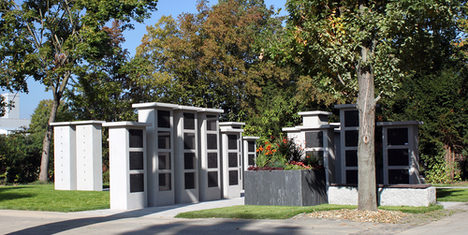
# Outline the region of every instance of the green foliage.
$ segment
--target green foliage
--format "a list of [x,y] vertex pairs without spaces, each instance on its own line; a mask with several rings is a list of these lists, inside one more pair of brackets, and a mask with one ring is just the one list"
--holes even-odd
[[110,121],[135,120],[136,116],[131,106],[132,100],[125,91],[129,88],[128,76],[124,68],[127,64],[128,54],[127,50],[122,49],[121,45],[125,40],[122,33],[123,29],[122,23],[113,20],[112,27],[104,27],[103,30],[110,36],[113,53],[105,55],[99,63],[83,65],[75,81],[70,85],[71,89],[65,92],[67,103],[73,115],[73,120],[101,120]]
[[108,209],[110,205],[109,202],[109,191],[68,191],[54,190],[54,184],[36,184],[34,185],[2,186],[0,186],[0,209],[25,210],[56,211],[65,212],[80,211],[102,209]]
[[[12,90],[27,90],[26,79],[32,78],[44,84],[46,88],[52,92],[54,104],[50,113],[49,122],[55,122],[55,115],[70,80],[79,75],[90,66],[99,65],[106,56],[113,55],[113,44],[111,38],[105,29],[105,25],[113,19],[123,22],[123,29],[132,27],[132,19],[141,22],[149,16],[149,12],[156,9],[157,1],[145,0],[140,1],[108,0],[49,1],[35,0],[25,0],[19,4],[12,0],[10,1],[2,1],[0,5],[0,56],[3,60],[0,64],[0,86]],[[49,126],[44,136],[41,166],[39,178],[42,182],[47,180],[49,152],[49,148],[52,137],[52,131]]]
[[[375,79],[376,93],[384,97],[392,97],[400,86],[402,78],[408,79],[419,70],[428,66],[438,66],[437,59],[450,56],[452,47],[450,43],[457,35],[457,25],[454,19],[460,10],[461,3],[457,1],[369,1],[363,2],[343,1],[293,0],[287,2],[287,7],[290,14],[288,21],[288,32],[283,40],[278,42],[281,46],[273,47],[268,53],[290,59],[286,62],[297,64],[299,72],[304,75],[299,82],[301,89],[306,89],[303,93],[315,96],[314,100],[327,103],[336,102],[355,102],[358,88],[357,77],[359,68],[370,67]],[[362,58],[361,48],[370,48],[368,58]]]
[[[42,137],[43,137],[47,128],[48,120],[53,102],[53,100],[41,100],[38,105],[35,109],[31,117],[31,122],[29,127],[28,132],[35,136],[35,138],[39,138],[42,142]],[[56,117],[57,122],[66,121],[72,120],[72,113],[68,109],[68,105],[64,104],[59,107],[57,114],[57,119]]]
[[305,106],[295,99],[292,88],[286,89],[272,86],[263,87],[264,96],[256,100],[255,109],[251,114],[246,117],[245,135],[261,136],[262,137],[279,136],[282,132],[282,127],[295,126],[301,122],[301,117],[297,114]]
[[[142,44],[137,48],[137,54],[132,63],[132,81],[135,85],[131,88],[141,92],[132,92],[132,94],[143,94],[146,101],[160,101],[200,106],[221,108],[225,110],[224,120],[245,120],[253,114],[258,119],[257,104],[269,102],[270,98],[262,99],[269,88],[284,88],[289,86],[291,75],[290,70],[281,68],[265,58],[260,54],[264,45],[261,39],[269,32],[274,32],[281,29],[281,20],[275,18],[272,10],[267,9],[262,1],[244,1],[226,0],[210,7],[204,1],[200,1],[197,14],[182,14],[176,19],[169,17],[162,17],[156,25],[147,27],[148,32],[142,40]],[[269,131],[263,130],[256,130],[263,121],[258,121],[254,124],[250,124],[250,133],[258,133],[262,134]],[[277,123],[275,113],[271,127]]]
[[[460,176],[460,172],[457,165],[457,162],[447,163],[444,158],[444,155],[440,155],[435,157],[430,157],[423,155],[421,157],[427,165],[427,169],[425,171],[425,179],[428,183],[435,184],[446,184],[455,182],[461,180]],[[453,177],[451,174],[453,171]]]
[[[447,61],[445,67],[440,71],[425,71],[429,74],[422,74],[418,79],[408,80],[404,80],[404,85],[393,101],[384,108],[384,116],[392,120],[419,120],[425,124],[419,126],[420,152],[425,156],[423,166],[429,168],[428,164],[432,164],[429,159],[441,160],[439,156],[444,152],[449,149],[462,158],[457,159],[461,164],[468,154],[468,122],[468,114],[465,109],[468,107],[468,68],[463,60],[457,59],[454,56],[452,61]],[[467,177],[466,171],[461,171],[463,178]]]
[[[0,135],[0,165],[0,184],[21,183],[29,183],[36,180],[39,172],[39,166],[41,157],[42,143],[42,139],[45,133],[51,106],[53,102],[52,100],[42,100],[38,105],[31,118],[30,128],[10,135]],[[58,121],[70,120],[70,113],[67,113],[66,106],[62,106],[59,110],[57,116]],[[51,163],[49,167],[49,175],[53,178],[53,161],[50,161]]]
[[36,180],[39,172],[38,169],[40,162],[41,143],[36,141],[37,140],[33,135],[29,135],[23,132],[7,135],[0,135],[0,184],[15,183],[25,183],[32,182]]
[[112,0],[98,1],[51,1],[25,0],[19,5],[13,1],[3,1],[0,5],[0,24],[2,28],[0,36],[0,55],[3,59],[1,64],[0,81],[1,86],[8,89],[27,90],[25,79],[31,77],[42,82],[47,87],[61,97],[62,83],[67,84],[68,77],[83,65],[99,61],[105,55],[112,53],[108,34],[104,30],[104,25],[113,19],[119,20],[124,23],[123,28],[132,27],[131,20],[142,22],[144,18],[149,17],[149,12],[156,9],[156,1],[116,1]]

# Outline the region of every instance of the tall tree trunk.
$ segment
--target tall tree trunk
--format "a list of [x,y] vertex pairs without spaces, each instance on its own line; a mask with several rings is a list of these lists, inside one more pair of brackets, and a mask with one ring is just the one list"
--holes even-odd
[[48,180],[48,173],[49,157],[50,145],[52,138],[52,128],[50,124],[51,123],[55,121],[55,119],[59,104],[60,104],[60,100],[59,96],[55,95],[54,96],[53,105],[52,105],[47,125],[47,127],[43,140],[42,154],[41,161],[39,179],[40,182],[47,182]]
[[358,152],[358,209],[376,211],[377,209],[376,185],[375,164],[375,152],[374,148],[375,136],[375,113],[376,101],[374,95],[374,78],[371,66],[367,63],[369,59],[368,57],[371,51],[370,47],[362,46],[361,53],[362,64],[358,67],[358,79],[359,91],[358,95],[357,106],[359,113],[359,129]]

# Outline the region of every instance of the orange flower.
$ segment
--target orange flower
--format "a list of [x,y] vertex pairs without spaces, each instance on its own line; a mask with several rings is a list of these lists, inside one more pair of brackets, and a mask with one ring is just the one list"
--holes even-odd
[[272,149],[271,148],[271,145],[269,145],[265,148],[268,150]]
[[278,150],[275,149],[273,149],[273,153],[274,153]]
[[263,151],[264,150],[263,146],[260,146],[259,149],[259,151]]

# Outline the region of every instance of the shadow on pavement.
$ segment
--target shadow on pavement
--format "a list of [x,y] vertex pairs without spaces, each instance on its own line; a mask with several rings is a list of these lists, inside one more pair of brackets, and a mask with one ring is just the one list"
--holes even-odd
[[126,235],[135,234],[158,234],[162,233],[167,234],[188,234],[193,235],[200,234],[204,235],[215,234],[221,234],[225,235],[232,234],[250,234],[254,235],[269,234],[295,234],[299,228],[295,226],[283,226],[279,227],[269,228],[265,231],[259,230],[249,230],[243,229],[247,226],[253,222],[250,220],[238,220],[234,221],[220,221],[219,223],[211,224],[207,224],[203,225],[190,223],[190,221],[184,221],[169,223],[170,224],[155,225],[138,230],[127,232],[122,234]]
[[[153,234],[163,232],[168,232],[176,234],[216,234],[228,232],[228,233],[257,234],[284,234],[285,232],[289,234],[298,229],[298,227],[288,226],[271,228],[268,232],[262,231],[243,231],[241,229],[253,221],[246,220],[224,221],[213,224],[195,224],[191,220],[186,220],[184,221],[178,221],[165,224],[160,224],[147,226],[141,229],[136,230],[126,234],[134,233],[143,234]],[[192,205],[194,204],[180,204],[161,207],[151,207],[138,210],[129,211],[103,216],[96,215],[91,217],[71,219],[40,225],[16,231],[8,234],[53,234],[87,226],[102,223],[123,219],[132,218],[137,218],[156,213],[163,212]],[[74,212],[78,215],[83,212]]]

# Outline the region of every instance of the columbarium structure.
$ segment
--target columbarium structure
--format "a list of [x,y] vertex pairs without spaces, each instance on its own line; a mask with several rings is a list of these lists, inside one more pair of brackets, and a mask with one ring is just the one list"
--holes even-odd
[[323,166],[326,172],[325,177],[327,184],[335,181],[335,166],[336,162],[335,149],[335,138],[334,129],[340,126],[336,123],[328,124],[328,118],[331,114],[330,112],[318,111],[298,112],[298,114],[302,116],[303,121],[303,125],[299,126],[283,128],[282,130],[287,133],[288,139],[292,139],[299,148],[303,150],[303,158],[311,158],[316,165]]
[[102,138],[101,134],[103,121],[77,121],[73,122],[59,122],[49,124],[54,127],[55,138],[54,141],[54,150],[55,188],[58,190],[73,190],[98,191],[102,191]]
[[244,157],[243,162],[243,166],[244,172],[248,170],[249,167],[257,165],[256,164],[256,158],[257,154],[256,149],[256,142],[259,138],[260,137],[252,136],[244,136],[243,139],[243,151],[244,151],[243,155]]
[[[339,111],[340,123],[329,123],[328,117],[332,113],[321,111],[298,112],[303,118],[303,126],[282,128],[287,133],[288,139],[292,139],[304,152],[304,157],[310,157],[319,165],[323,165],[327,172],[326,176],[327,184],[357,185],[358,165],[357,155],[359,124],[359,115],[355,104],[334,105]],[[405,184],[418,184],[423,183],[419,177],[418,132],[418,125],[423,123],[416,121],[400,121],[396,122],[376,122],[375,137],[376,179],[378,184],[384,185]]]
[[[418,184],[422,183],[419,177],[418,133],[418,125],[423,123],[416,121],[399,121],[395,122],[376,122],[375,131],[375,145],[376,177],[377,183],[385,185],[394,184]],[[340,139],[341,147],[339,153],[340,159],[337,168],[340,173],[336,183],[345,184],[357,184],[358,166],[357,155],[359,120],[359,114],[355,104],[334,105],[339,110],[340,114]]]
[[111,209],[140,209],[147,206],[147,194],[146,171],[147,167],[146,154],[146,123],[128,122],[111,122],[102,125],[109,128],[109,159],[110,181],[110,201]]
[[138,122],[128,121],[115,122],[87,121],[53,123],[55,134],[55,188],[65,190],[102,190],[102,148],[101,125],[109,129],[109,156],[111,209],[137,209],[149,206],[158,206],[240,197],[243,187],[244,172],[249,165],[254,165],[256,154],[256,141],[258,137],[242,137],[244,123],[236,122],[218,122],[223,110],[154,102],[133,104],[138,113]]
[[242,150],[242,135],[243,131],[242,127],[246,124],[242,122],[223,122],[219,123],[220,127],[220,131],[222,136],[222,155],[223,163],[222,161],[223,183],[223,198],[236,198],[241,196],[241,192],[243,183],[243,173],[244,171],[242,161],[243,163]]
[[154,102],[137,104],[132,106],[138,110],[138,121],[149,124],[146,135],[148,146],[147,151],[148,179],[148,206],[168,205],[178,203],[197,202],[201,200],[212,200],[221,198],[221,178],[220,137],[218,127],[219,114],[223,113],[223,110]]

